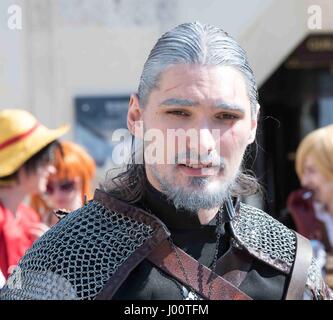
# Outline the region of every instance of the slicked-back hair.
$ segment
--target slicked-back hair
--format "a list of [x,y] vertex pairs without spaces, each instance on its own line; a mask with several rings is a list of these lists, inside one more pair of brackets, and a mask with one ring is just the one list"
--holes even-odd
[[144,107],[147,103],[151,92],[154,88],[158,88],[158,85],[161,74],[169,67],[180,64],[211,66],[229,66],[234,68],[240,72],[244,78],[247,86],[247,90],[251,105],[251,113],[253,117],[256,113],[258,93],[254,74],[250,66],[245,52],[237,42],[227,33],[220,28],[197,22],[192,23],[184,23],[165,33],[156,43],[149,55],[144,65],[138,88],[138,95],[141,106]]

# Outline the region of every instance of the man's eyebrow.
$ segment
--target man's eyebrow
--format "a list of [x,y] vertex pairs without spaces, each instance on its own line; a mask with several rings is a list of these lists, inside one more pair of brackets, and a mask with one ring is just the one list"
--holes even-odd
[[[163,106],[197,106],[201,103],[188,99],[173,98],[169,98],[169,99],[163,101],[160,105]],[[214,102],[213,108],[217,108],[225,110],[236,111],[236,112],[245,113],[245,109],[240,106],[236,104],[230,103],[223,101],[219,101],[215,103]]]
[[169,106],[195,106],[199,105],[199,103],[195,101],[188,99],[170,98],[168,99],[163,101],[160,105]]
[[226,110],[234,111],[242,113],[245,113],[245,109],[239,105],[231,103],[225,102],[219,102],[213,105],[214,108],[218,108]]

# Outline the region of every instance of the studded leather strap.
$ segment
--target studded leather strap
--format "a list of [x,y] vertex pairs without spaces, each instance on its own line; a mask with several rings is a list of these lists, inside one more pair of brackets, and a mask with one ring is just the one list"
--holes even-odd
[[[175,278],[186,286],[193,288],[201,297],[211,300],[253,300],[250,297],[226,280],[222,277],[218,275],[205,266],[201,264],[182,250],[176,246],[172,247],[169,241],[167,239],[148,256],[148,260],[168,274]],[[180,259],[186,271],[189,283],[187,283],[186,277],[179,266],[175,250],[177,250]],[[209,297],[209,288],[211,284],[211,294]]]

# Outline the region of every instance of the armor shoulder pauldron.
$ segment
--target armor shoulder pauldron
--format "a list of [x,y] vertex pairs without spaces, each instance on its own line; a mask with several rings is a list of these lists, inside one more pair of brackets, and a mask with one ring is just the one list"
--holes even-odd
[[287,274],[290,272],[295,257],[296,249],[296,238],[295,233],[266,213],[259,209],[242,203],[240,203],[240,207],[236,212],[235,216],[231,223],[234,238],[239,245],[246,250],[253,256],[263,261],[273,267]]
[[[134,258],[138,261],[150,250],[164,237],[168,236],[166,232],[161,232],[157,222],[141,213],[136,213],[139,209],[123,203],[119,211],[111,210],[99,201],[90,201],[83,207],[67,215],[38,240],[34,244],[27,252],[9,278],[6,285],[1,291],[0,298],[9,300],[16,299],[94,299],[101,291],[115,273],[119,274],[119,269],[129,258],[133,261],[133,253],[136,253]],[[139,258],[137,252],[140,247],[144,247],[144,251]]]
[[[294,261],[296,253],[296,236],[294,232],[260,209],[241,203],[240,203],[233,220],[230,223],[233,234],[235,245],[242,250],[246,250],[254,257],[266,263],[272,267],[286,274],[290,274]],[[333,300],[333,292],[323,280],[321,273],[314,257],[308,272],[304,295],[304,299],[318,300],[325,299]]]

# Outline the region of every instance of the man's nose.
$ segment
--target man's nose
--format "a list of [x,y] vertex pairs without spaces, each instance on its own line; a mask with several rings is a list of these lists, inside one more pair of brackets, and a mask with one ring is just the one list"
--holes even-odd
[[200,131],[199,140],[200,148],[201,148],[203,152],[207,152],[208,154],[213,150],[215,150],[216,146],[216,142],[214,137],[210,129],[201,129]]
[[211,130],[210,129],[204,128],[205,129],[201,129],[196,132],[196,138],[192,139],[192,140],[189,145],[188,144],[189,149],[196,149],[196,153],[201,157],[199,158],[204,158],[208,156],[216,147],[216,142]]

